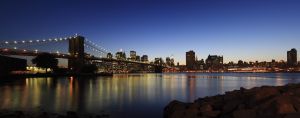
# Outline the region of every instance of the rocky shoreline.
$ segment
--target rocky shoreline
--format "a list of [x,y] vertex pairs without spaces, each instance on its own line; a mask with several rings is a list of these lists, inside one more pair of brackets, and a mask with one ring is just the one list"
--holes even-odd
[[0,118],[108,118],[111,116],[103,113],[99,115],[91,114],[80,114],[76,112],[70,111],[66,112],[65,114],[61,114],[45,112],[33,112],[15,111],[5,110],[1,110],[0,113]]
[[290,84],[283,86],[269,86],[255,87],[250,89],[240,88],[240,90],[236,90],[228,92],[222,95],[211,96],[211,97],[200,98],[196,100],[192,103],[187,103],[181,102],[176,100],[171,102],[165,107],[164,112],[164,117],[167,118],[300,118],[300,84]]

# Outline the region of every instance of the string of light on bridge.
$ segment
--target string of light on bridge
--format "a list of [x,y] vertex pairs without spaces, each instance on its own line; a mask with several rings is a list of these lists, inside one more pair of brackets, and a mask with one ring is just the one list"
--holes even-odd
[[[42,46],[38,44],[40,44],[53,43],[67,41],[75,38],[79,35],[77,34],[75,34],[75,35],[67,37],[53,38],[37,40],[22,40],[16,41],[18,40],[12,41],[8,41],[0,42],[0,49],[2,49],[2,51],[16,50],[24,52],[33,52],[37,53],[44,52],[38,49],[40,48],[32,48],[35,46]],[[109,51],[106,49],[87,39],[85,39],[84,46],[92,51],[96,52],[98,53],[96,55],[100,54],[100,58],[102,54],[103,55],[107,54]],[[62,54],[63,51],[53,51],[53,50],[49,52],[51,53],[54,52],[54,54]],[[56,46],[51,46],[54,47],[58,47]],[[68,55],[67,53],[66,55]],[[29,49],[30,48],[32,49]]]
[[107,54],[107,53],[100,50],[94,48],[88,45],[84,44],[84,46],[92,51],[96,52],[96,56],[98,54],[100,54],[100,57],[103,57],[101,56]]
[[[40,53],[41,51],[36,48],[33,48],[34,44],[36,46],[42,46],[38,44],[42,44],[55,43],[60,42],[67,41],[73,38],[76,38],[77,35],[73,36],[57,38],[53,38],[37,40],[22,40],[16,41],[18,40],[12,41],[8,41],[0,42],[0,45],[3,51],[16,50],[24,52],[31,52]],[[54,50],[54,54],[60,54],[60,51],[56,50],[55,52]],[[52,53],[51,50],[50,53]],[[32,49],[29,49],[30,48]]]
[[69,40],[73,38],[77,38],[75,37],[66,37],[64,38],[52,38],[48,39],[36,40],[29,40],[15,41],[10,41],[0,42],[0,45],[10,45],[25,44],[40,43],[46,43],[53,42],[57,42]]
[[86,44],[95,48],[96,49],[106,53],[111,52],[106,49],[102,47],[91,41],[87,39],[85,39]]

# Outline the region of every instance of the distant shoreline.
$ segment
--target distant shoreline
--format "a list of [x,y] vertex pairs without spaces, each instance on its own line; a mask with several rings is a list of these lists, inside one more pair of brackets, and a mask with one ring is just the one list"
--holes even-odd
[[[69,73],[61,74],[49,73],[45,73],[27,74],[16,74],[0,75],[1,78],[16,78],[33,77],[71,77],[69,76],[76,77],[90,77],[107,76],[111,76],[115,75],[112,73],[108,73],[105,72],[101,73]],[[294,71],[286,72],[288,71],[285,71],[281,72],[162,72],[166,74],[179,73],[211,73],[246,73],[244,74],[251,73],[300,73],[300,71]],[[135,73],[114,73],[117,74],[137,74]],[[144,73],[138,73],[141,74],[146,74]]]
[[44,73],[28,74],[12,74],[4,75],[0,76],[1,77],[11,77],[15,78],[24,77],[63,77],[72,76],[76,77],[85,76],[113,76],[113,73],[106,73],[102,72],[104,73],[66,73],[62,74],[50,73]]

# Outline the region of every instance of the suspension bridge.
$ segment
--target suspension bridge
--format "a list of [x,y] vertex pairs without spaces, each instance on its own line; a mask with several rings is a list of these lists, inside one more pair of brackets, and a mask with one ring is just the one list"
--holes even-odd
[[[155,68],[162,67],[164,65],[151,63],[149,62],[135,61],[123,59],[119,59],[112,57],[107,57],[107,54],[111,52],[94,42],[76,34],[77,35],[66,37],[35,40],[30,40],[8,41],[0,42],[0,55],[23,56],[36,56],[42,53],[48,53],[52,54],[55,58],[68,59],[68,69],[72,70],[76,70],[82,65],[93,62],[99,62],[104,63],[102,62],[119,63],[128,64],[136,64],[146,66],[151,66]],[[155,72],[160,72],[160,70],[155,70]]]

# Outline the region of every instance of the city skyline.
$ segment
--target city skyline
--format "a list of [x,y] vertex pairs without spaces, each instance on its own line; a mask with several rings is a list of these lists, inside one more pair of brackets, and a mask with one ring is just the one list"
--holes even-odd
[[26,1],[5,1],[0,6],[0,12],[4,18],[0,20],[1,29],[0,30],[0,41],[11,40],[37,39],[49,38],[59,36],[63,36],[78,33],[93,41],[102,45],[114,53],[121,49],[127,52],[134,50],[141,56],[146,53],[152,61],[156,57],[160,57],[165,58],[173,55],[175,62],[185,65],[185,52],[189,50],[195,50],[198,59],[206,59],[209,54],[214,55],[223,55],[225,63],[232,61],[237,62],[238,60],[251,61],[256,61],[286,60],[286,51],[292,48],[299,49],[300,27],[299,21],[300,17],[298,13],[300,10],[299,6],[300,2],[292,0],[286,1],[280,0],[272,1],[237,1],[237,0],[213,2],[207,1],[190,1],[186,2],[180,1],[131,1],[90,1],[90,3],[83,1],[34,1],[30,2]]

